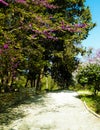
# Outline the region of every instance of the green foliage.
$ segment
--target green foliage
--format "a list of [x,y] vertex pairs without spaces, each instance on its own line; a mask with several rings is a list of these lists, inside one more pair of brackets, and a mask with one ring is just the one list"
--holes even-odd
[[[56,18],[60,16],[60,18],[62,22],[62,26],[64,27],[63,20],[65,20],[67,25],[73,25],[77,24],[78,28],[82,22],[83,23],[86,24],[86,28],[81,28],[77,34],[76,30],[73,34],[73,31],[68,31],[59,32],[57,31],[55,32],[58,37],[60,37],[59,41],[53,42],[53,46],[51,43],[51,46],[47,48],[46,54],[49,55],[48,59],[52,62],[51,71],[52,78],[62,87],[64,87],[68,88],[68,87],[72,82],[72,74],[77,67],[79,62],[79,61],[76,57],[80,52],[82,55],[86,52],[85,51],[80,45],[82,40],[86,39],[88,35],[88,32],[95,26],[92,22],[91,18],[91,14],[88,7],[85,7],[84,2],[84,0],[74,1],[76,0],[65,0],[61,1],[57,0],[54,0],[53,4],[54,3],[59,6],[61,7],[55,10],[51,13],[54,17],[52,18],[58,19]],[[74,28],[76,28],[75,26]],[[82,30],[82,34],[81,32]]]
[[[80,42],[88,36],[88,32],[95,26],[92,22],[91,15],[89,8],[84,6],[84,0],[77,0],[79,1],[71,0],[65,0],[61,1],[57,0],[45,0],[43,1],[39,0],[35,1],[31,1],[27,0],[23,2],[21,1],[14,1],[10,0],[7,5],[1,5],[0,12],[0,64],[0,85],[4,88],[5,92],[10,91],[12,88],[13,84],[18,84],[20,87],[20,77],[23,76],[27,79],[26,80],[25,86],[26,88],[29,82],[31,87],[35,87],[36,90],[41,90],[41,79],[46,75],[50,74],[56,83],[63,87],[70,85],[72,81],[72,73],[77,67],[79,62],[76,57],[79,53],[83,53],[84,51],[79,45],[82,43]],[[1,86],[0,89],[1,92]]]
[[26,78],[23,76],[17,77],[20,78],[16,80],[16,84],[17,88],[19,88],[24,87],[26,82]]
[[79,95],[79,99],[80,98],[84,101],[85,101],[88,107],[92,110],[98,114],[100,114],[100,93],[98,93],[98,95],[93,96],[95,95],[91,95],[93,94],[89,91],[84,90],[82,91],[78,91]]
[[41,82],[42,87],[41,85],[42,90],[48,90],[46,91],[57,90],[58,88],[58,86],[54,81],[51,76],[47,76],[49,77],[43,77],[42,81]]
[[90,86],[91,86],[91,87],[94,92],[95,95],[96,93],[96,91],[100,91],[100,65],[98,64],[89,64],[85,66],[82,66],[80,67],[76,77],[78,81],[78,83],[80,83],[82,85],[86,85],[86,84]]

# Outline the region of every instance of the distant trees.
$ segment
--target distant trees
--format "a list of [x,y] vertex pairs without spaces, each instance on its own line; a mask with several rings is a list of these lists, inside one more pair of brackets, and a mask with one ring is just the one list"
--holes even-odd
[[100,61],[100,54],[99,56],[100,52],[99,49],[94,56],[93,55],[91,59],[90,57],[88,62],[90,62],[85,65],[81,65],[81,66],[78,71],[77,76],[76,75],[78,83],[79,83],[83,86],[86,85],[90,86],[88,88],[93,90],[94,94],[96,94],[99,90],[100,92],[100,62],[97,61]]

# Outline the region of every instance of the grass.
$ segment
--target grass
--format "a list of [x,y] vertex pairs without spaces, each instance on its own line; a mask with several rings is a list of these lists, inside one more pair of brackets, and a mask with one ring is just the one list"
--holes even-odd
[[88,107],[96,113],[100,115],[100,92],[95,96],[92,94],[93,93],[87,90],[81,90],[83,91],[78,91],[79,94],[79,98],[83,101],[85,101]]

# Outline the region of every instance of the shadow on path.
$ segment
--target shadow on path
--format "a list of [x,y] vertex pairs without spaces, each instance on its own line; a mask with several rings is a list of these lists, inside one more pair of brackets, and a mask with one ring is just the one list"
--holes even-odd
[[16,102],[16,105],[14,105],[4,111],[5,112],[0,113],[0,125],[1,125],[5,126],[10,124],[10,123],[14,121],[22,118],[26,116],[25,109],[22,108],[27,108],[31,105],[30,104],[34,103],[36,106],[36,104],[39,105],[44,105],[45,103],[44,104],[44,99],[45,95],[34,95],[36,96],[31,96],[31,97],[23,101],[22,101],[19,103],[17,104]]
[[73,95],[73,91],[67,90],[57,90],[53,91],[50,91],[44,94],[39,94],[41,95],[37,94],[39,95],[34,95],[29,98],[18,103],[18,102],[14,105],[5,110],[4,112],[0,113],[0,125],[4,125],[5,126],[11,124],[11,122],[15,121],[16,120],[20,119],[26,116],[27,114],[27,112],[26,112],[28,108],[30,109],[34,109],[38,108],[38,106],[44,107],[45,105],[46,100],[44,99],[48,98],[47,95],[48,93],[52,93],[56,94],[63,93],[61,94],[65,93],[69,93],[68,94],[72,93]]

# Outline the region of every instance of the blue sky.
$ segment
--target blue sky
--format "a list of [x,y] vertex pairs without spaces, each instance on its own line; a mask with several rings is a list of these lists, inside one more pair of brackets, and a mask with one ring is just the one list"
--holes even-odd
[[100,0],[86,0],[86,6],[87,4],[90,8],[90,9],[92,16],[92,21],[98,25],[89,32],[89,37],[88,35],[87,39],[82,42],[82,45],[88,47],[86,48],[93,47],[95,49],[96,49],[100,48]]

